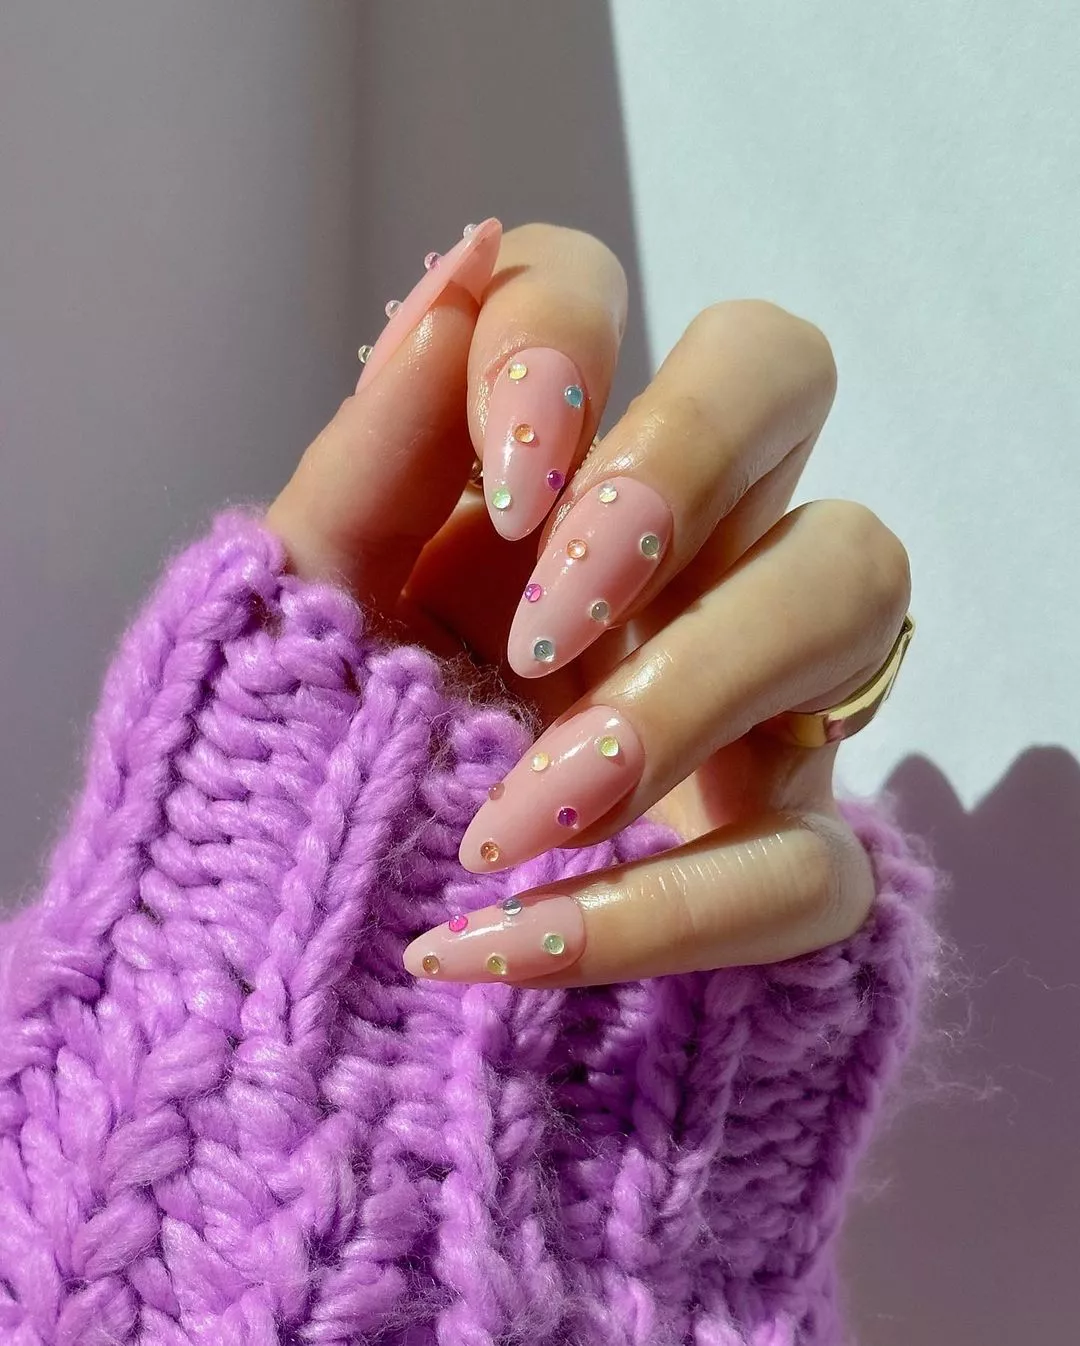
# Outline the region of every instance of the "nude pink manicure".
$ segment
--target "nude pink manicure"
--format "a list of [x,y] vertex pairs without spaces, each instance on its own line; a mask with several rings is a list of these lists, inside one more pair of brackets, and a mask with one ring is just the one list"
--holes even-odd
[[508,661],[518,675],[536,678],[563,666],[589,646],[610,623],[620,618],[655,574],[669,547],[673,521],[668,505],[655,490],[632,477],[613,477],[598,484],[577,502],[553,532],[519,604],[508,639]]
[[568,841],[600,818],[637,785],[644,768],[644,752],[636,732],[622,715],[608,706],[593,706],[545,733],[522,760],[494,787],[465,832],[458,855],[463,867],[474,873],[497,871],[522,862]]
[[432,253],[425,259],[426,273],[402,302],[392,301],[387,305],[388,320],[379,337],[368,353],[356,389],[367,385],[391,358],[438,300],[448,284],[453,283],[466,289],[479,302],[491,276],[498,254],[502,231],[501,223],[492,217],[477,226],[470,226],[461,240],[443,256]]
[[579,370],[568,357],[550,348],[531,348],[513,354],[500,372],[493,387],[486,424],[483,455],[485,496],[494,525],[502,536],[513,541],[524,537],[542,522],[565,483],[574,454],[581,437],[586,397]]
[[447,981],[486,982],[530,980],[572,965],[581,957],[585,946],[585,924],[579,904],[569,896],[559,895],[534,898],[509,897],[502,904],[454,918],[414,940],[403,953],[404,967],[415,976]]

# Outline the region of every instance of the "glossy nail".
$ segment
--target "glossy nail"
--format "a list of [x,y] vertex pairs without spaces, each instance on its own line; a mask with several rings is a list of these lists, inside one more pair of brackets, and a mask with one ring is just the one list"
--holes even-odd
[[579,904],[569,896],[558,895],[538,898],[507,898],[502,904],[454,918],[412,941],[403,954],[404,967],[415,976],[435,980],[474,982],[522,981],[534,979],[570,966],[582,956],[585,944],[585,924]]
[[386,307],[388,321],[373,347],[362,349],[364,366],[357,384],[357,390],[367,385],[390,359],[424,318],[450,282],[467,289],[479,303],[495,265],[502,233],[501,223],[492,217],[478,225],[468,227],[462,239],[443,257],[431,252],[425,260],[425,274],[403,301],[391,300]]
[[624,717],[607,706],[593,706],[545,733],[523,759],[494,787],[465,832],[458,855],[463,867],[475,873],[498,871],[522,862],[568,841],[600,818],[637,785],[644,767],[644,752],[638,736]]
[[551,536],[520,601],[508,638],[508,661],[520,676],[538,677],[564,666],[592,643],[610,623],[619,619],[654,575],[668,548],[673,527],[670,507],[655,490],[632,477],[612,477],[597,484],[573,505]]
[[570,358],[551,348],[531,348],[516,353],[505,364],[493,385],[485,430],[483,459],[485,495],[494,526],[503,537],[513,540],[523,538],[542,522],[565,483],[582,432],[586,395],[579,371]]

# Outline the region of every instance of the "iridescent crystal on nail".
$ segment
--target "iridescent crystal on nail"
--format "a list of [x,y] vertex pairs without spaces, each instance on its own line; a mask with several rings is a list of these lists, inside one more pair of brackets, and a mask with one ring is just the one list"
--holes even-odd
[[500,976],[504,976],[507,971],[507,960],[501,955],[496,953],[489,956],[485,965],[488,972]]
[[565,478],[563,473],[558,470],[554,469],[548,472],[546,480],[550,489],[556,492],[560,490],[564,484]]
[[582,539],[572,539],[568,544],[566,548],[566,553],[569,558],[573,560],[579,560],[584,559],[588,551],[587,543]]
[[661,542],[659,537],[654,533],[647,533],[641,537],[639,544],[641,553],[645,556],[651,559],[657,557],[661,549]]
[[505,791],[505,787],[504,783],[500,781],[492,785],[488,791],[488,798],[492,801],[496,801],[502,797]]
[[595,621],[602,624],[607,623],[610,618],[610,606],[604,599],[598,599],[591,604],[590,609],[590,617]]
[[392,318],[396,312],[401,308],[401,301],[395,299],[391,299],[386,304],[384,310],[387,318]]
[[564,398],[568,405],[576,409],[582,407],[584,400],[584,396],[583,389],[578,385],[574,384],[566,387],[564,391]]
[[494,864],[499,860],[500,852],[498,845],[493,840],[488,840],[481,844],[480,849],[480,857],[487,863]]
[[469,223],[464,227],[463,234],[463,238],[468,238],[474,233],[478,226],[474,223]]
[[549,638],[539,638],[534,641],[532,649],[533,657],[540,662],[549,663],[553,661],[555,656],[555,646],[553,641]]
[[429,975],[436,975],[440,970],[440,961],[434,954],[430,954],[423,957],[421,966],[424,972]]
[[501,908],[504,913],[508,915],[513,916],[520,914],[523,908],[520,898],[516,896],[510,896],[501,903]]
[[508,368],[508,375],[509,379],[516,382],[526,377],[528,370],[527,365],[521,361],[512,361]]
[[612,735],[604,735],[597,740],[597,749],[600,755],[606,758],[613,758],[617,756],[620,750],[620,746],[617,738]]
[[562,955],[565,951],[566,946],[565,939],[562,935],[556,932],[548,932],[543,939],[543,947],[546,952],[551,955],[556,956]]
[[576,825],[578,818],[578,810],[572,806],[563,806],[558,811],[556,819],[560,826],[570,828]]
[[357,353],[359,362],[365,365],[371,354],[373,347],[369,344],[365,344],[360,346]]
[[536,438],[536,434],[534,429],[530,424],[522,422],[514,426],[513,431],[513,437],[517,442],[525,444],[530,444],[534,442]]
[[609,483],[602,484],[598,491],[598,497],[601,502],[606,504],[614,502],[618,496],[618,491],[616,487]]
[[524,595],[525,600],[530,603],[536,603],[543,595],[543,587],[535,582],[531,582],[525,586]]
[[530,767],[533,772],[539,773],[545,771],[550,764],[550,759],[548,754],[544,752],[537,752],[532,757],[530,763]]
[[448,929],[453,933],[460,933],[466,929],[468,924],[468,918],[464,915],[455,915],[448,920]]
[[436,266],[440,259],[440,254],[434,251],[427,253],[424,259],[424,266],[426,270],[430,270]]
[[491,500],[493,507],[501,511],[508,509],[512,503],[512,496],[510,491],[504,486],[496,488],[492,493]]

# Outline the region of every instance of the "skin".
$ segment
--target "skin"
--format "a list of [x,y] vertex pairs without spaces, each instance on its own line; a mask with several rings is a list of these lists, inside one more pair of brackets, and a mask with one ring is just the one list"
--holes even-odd
[[[535,705],[545,723],[600,703],[628,717],[645,747],[646,769],[638,787],[575,842],[595,843],[647,811],[686,838],[684,846],[641,863],[559,884],[584,909],[587,950],[574,966],[531,985],[583,985],[788,958],[846,938],[865,920],[875,891],[866,854],[838,811],[832,785],[837,746],[800,750],[753,728],[781,710],[828,708],[865,682],[885,662],[910,603],[910,571],[905,547],[874,513],[854,501],[819,500],[789,511],[790,499],[833,403],[837,376],[829,344],[819,329],[767,302],[740,301],[715,304],[697,315],[653,379],[586,459],[614,375],[626,314],[626,279],[619,261],[599,240],[575,231],[537,223],[506,233],[482,304],[453,284],[375,376],[348,400],[308,450],[267,516],[301,575],[340,583],[410,636],[447,655],[467,648],[480,663],[495,665],[516,694]],[[491,386],[509,355],[536,345],[554,347],[576,361],[590,394],[576,466],[563,498],[575,500],[603,476],[637,476],[666,498],[674,515],[673,543],[624,626],[605,634],[572,664],[542,679],[518,680],[505,663],[506,637],[518,598],[552,522],[521,542],[505,542],[493,531],[481,494],[465,487],[474,456],[480,453]]]

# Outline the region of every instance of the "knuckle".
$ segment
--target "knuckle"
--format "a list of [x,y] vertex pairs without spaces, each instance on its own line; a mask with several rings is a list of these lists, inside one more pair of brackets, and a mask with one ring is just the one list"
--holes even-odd
[[695,335],[717,345],[730,344],[734,335],[744,348],[751,343],[778,354],[787,363],[799,369],[801,380],[807,389],[827,410],[835,398],[838,376],[835,356],[830,342],[819,327],[770,301],[761,299],[742,299],[716,302],[700,312],[689,327]]
[[869,862],[861,845],[843,822],[831,816],[812,814],[800,817],[798,858],[799,870],[797,919],[818,946],[848,938],[860,928],[868,913],[873,891]]
[[873,622],[882,624],[887,629],[901,620],[910,602],[911,584],[910,558],[902,542],[874,511],[859,502],[844,500],[827,500],[818,503],[819,523],[823,537],[829,538],[845,570],[856,577],[861,606],[869,609]]

